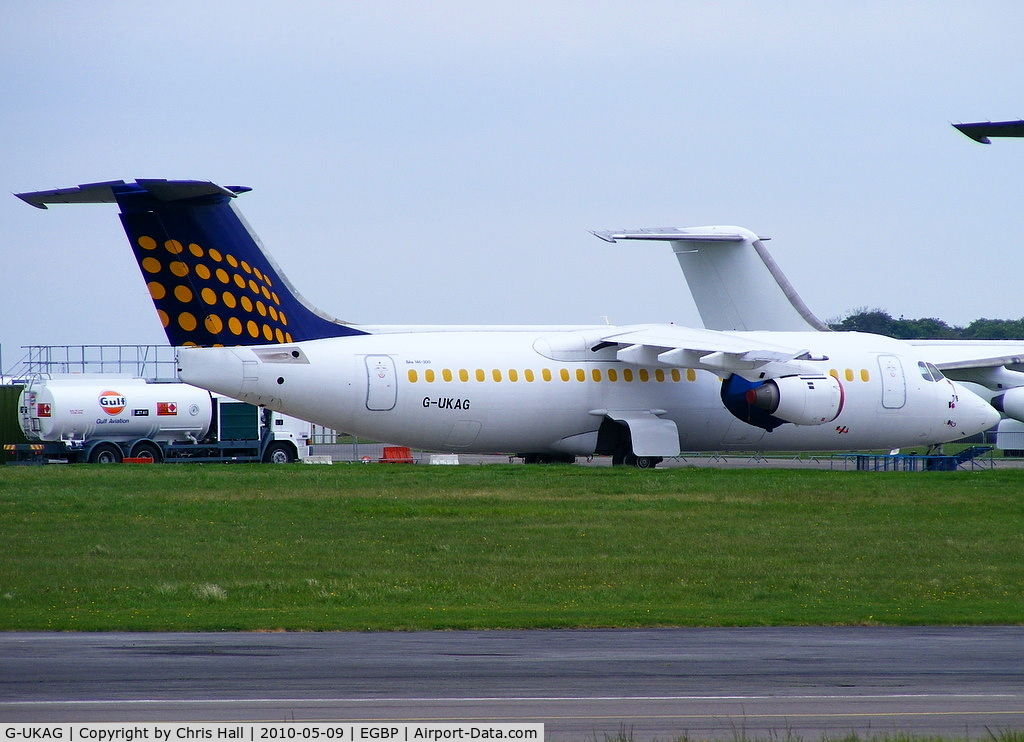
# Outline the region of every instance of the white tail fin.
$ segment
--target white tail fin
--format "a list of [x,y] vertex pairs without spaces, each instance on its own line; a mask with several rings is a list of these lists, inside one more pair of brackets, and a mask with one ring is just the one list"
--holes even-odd
[[705,327],[712,330],[825,331],[830,329],[814,315],[799,296],[763,244],[762,238],[743,228],[727,226],[627,230],[619,232],[593,232],[597,236],[611,243],[623,239],[669,241],[681,267]]

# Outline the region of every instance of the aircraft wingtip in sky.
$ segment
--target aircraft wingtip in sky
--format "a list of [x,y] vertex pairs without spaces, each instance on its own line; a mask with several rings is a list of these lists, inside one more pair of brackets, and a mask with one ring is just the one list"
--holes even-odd
[[518,453],[528,461],[565,460],[581,455],[612,455],[613,463],[649,467],[684,450],[824,450],[887,449],[955,442],[995,425],[1000,414],[985,400],[943,375],[921,348],[882,336],[829,332],[806,307],[753,232],[737,227],[668,228],[595,233],[604,240],[641,239],[670,242],[710,330],[673,325],[444,327],[357,325],[340,321],[312,306],[295,290],[239,214],[234,202],[245,187],[222,187],[206,181],[142,180],[106,182],[17,195],[35,207],[58,203],[114,203],[170,343],[177,346],[182,381],[346,432],[428,450]]
[[1024,137],[1024,120],[1013,120],[1015,121],[966,123],[952,124],[956,129],[975,141],[984,144],[991,144],[991,137]]

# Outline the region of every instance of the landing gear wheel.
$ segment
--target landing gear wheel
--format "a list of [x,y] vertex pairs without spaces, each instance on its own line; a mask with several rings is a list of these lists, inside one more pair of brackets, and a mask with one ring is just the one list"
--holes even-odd
[[286,443],[280,442],[269,444],[264,454],[263,459],[263,463],[282,464],[293,463],[296,459],[295,453],[291,446]]
[[121,463],[123,458],[120,448],[114,444],[110,443],[99,443],[90,452],[88,459],[89,463],[110,464]]
[[663,459],[662,457],[652,456],[637,456],[630,454],[625,457],[624,463],[635,467],[639,469],[654,469]]

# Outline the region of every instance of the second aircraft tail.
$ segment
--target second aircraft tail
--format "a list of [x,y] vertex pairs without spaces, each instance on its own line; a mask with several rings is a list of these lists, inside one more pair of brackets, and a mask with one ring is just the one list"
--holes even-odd
[[610,243],[623,239],[669,241],[681,267],[705,327],[712,330],[827,331],[828,327],[811,312],[778,266],[757,235],[743,228],[727,226],[668,228],[597,232],[592,233]]

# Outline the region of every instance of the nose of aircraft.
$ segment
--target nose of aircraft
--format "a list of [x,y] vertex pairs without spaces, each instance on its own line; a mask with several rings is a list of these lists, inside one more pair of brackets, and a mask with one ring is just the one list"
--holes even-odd
[[959,438],[971,436],[989,429],[995,426],[1001,418],[999,412],[987,401],[960,384],[953,382],[956,389],[957,400],[955,408],[950,410],[950,421],[955,424],[954,430]]

